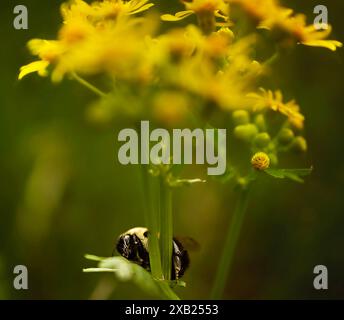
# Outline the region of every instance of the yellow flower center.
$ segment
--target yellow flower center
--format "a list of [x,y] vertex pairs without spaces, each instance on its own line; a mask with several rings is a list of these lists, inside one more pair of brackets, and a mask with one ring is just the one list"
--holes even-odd
[[262,152],[257,152],[259,153],[254,154],[251,160],[251,163],[254,168],[258,170],[264,170],[270,167],[270,159],[268,155],[266,153]]

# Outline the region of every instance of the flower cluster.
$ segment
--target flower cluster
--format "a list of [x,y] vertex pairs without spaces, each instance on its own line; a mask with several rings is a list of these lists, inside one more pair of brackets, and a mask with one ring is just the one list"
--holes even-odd
[[[257,37],[254,31],[241,37],[235,30],[235,16],[231,17],[232,11],[238,8],[254,21],[256,27],[280,32],[283,38],[307,45],[324,47],[333,50],[341,46],[340,42],[326,39],[332,29],[317,31],[313,25],[306,26],[306,17],[280,5],[277,0],[181,0],[186,9],[173,15],[165,14],[160,16],[150,9],[154,5],[147,0],[111,0],[97,1],[90,4],[82,0],[71,0],[61,6],[63,24],[55,40],[32,39],[28,44],[29,50],[40,59],[20,68],[20,79],[31,73],[36,72],[41,76],[51,75],[53,82],[59,82],[67,75],[88,84],[82,77],[93,75],[105,75],[111,91],[106,94],[101,94],[102,98],[89,109],[89,116],[96,121],[109,121],[120,113],[139,119],[151,117],[167,126],[179,124],[186,119],[197,119],[207,125],[209,119],[204,119],[204,114],[209,114],[209,110],[227,113],[236,112],[233,117],[237,119],[235,134],[244,139],[248,137],[255,147],[254,151],[275,152],[271,148],[270,135],[260,126],[249,122],[250,113],[256,118],[263,117],[269,109],[286,117],[286,122],[281,129],[286,137],[286,129],[293,138],[288,142],[290,146],[297,144],[301,150],[306,150],[306,143],[303,137],[294,137],[294,132],[303,128],[304,118],[297,103],[293,100],[285,103],[281,91],[273,91],[260,88],[261,79],[267,76],[266,65],[256,54]],[[192,24],[182,27],[170,22],[179,21],[193,14],[197,16],[198,24]],[[168,21],[164,29],[160,27],[161,20]]]
[[[28,44],[30,51],[41,59],[21,68],[19,79],[32,72],[37,72],[43,76],[47,74],[48,65],[53,65],[52,79],[56,82],[61,81],[65,74],[75,72],[85,74],[91,74],[103,72],[107,72],[114,76],[119,75],[126,78],[134,77],[133,70],[139,69],[142,59],[140,58],[145,49],[144,38],[154,32],[154,26],[150,19],[142,20],[131,16],[147,10],[153,5],[146,0],[133,0],[129,1],[115,0],[108,0],[101,2],[95,2],[90,5],[82,0],[75,0],[60,6],[63,19],[63,25],[59,31],[57,40],[32,39]],[[139,76],[140,70],[136,71],[136,76]]]

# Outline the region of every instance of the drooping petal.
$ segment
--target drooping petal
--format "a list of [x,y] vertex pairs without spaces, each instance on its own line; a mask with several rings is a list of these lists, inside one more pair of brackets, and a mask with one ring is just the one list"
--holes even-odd
[[333,40],[308,40],[310,41],[305,41],[301,43],[304,45],[316,47],[321,47],[326,48],[332,51],[336,51],[336,49],[342,47],[343,45],[341,42]]
[[47,76],[47,70],[46,70],[49,65],[49,63],[48,61],[40,60],[41,61],[36,61],[29,64],[21,67],[20,70],[20,74],[19,72],[18,79],[20,80],[26,76],[27,75],[31,73],[37,72],[40,76]]

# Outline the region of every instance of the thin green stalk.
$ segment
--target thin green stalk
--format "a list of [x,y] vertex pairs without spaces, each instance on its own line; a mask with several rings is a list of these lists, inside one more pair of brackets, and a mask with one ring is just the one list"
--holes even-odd
[[173,226],[172,203],[172,193],[169,186],[167,186],[163,177],[160,177],[160,210],[161,232],[161,239],[160,239],[162,258],[162,267],[163,275],[165,280],[171,280],[172,259],[173,233]]
[[154,206],[154,196],[152,191],[153,187],[151,182],[151,178],[148,171],[148,166],[144,165],[140,165],[141,169],[141,173],[144,193],[145,197],[144,201],[146,205],[145,206],[145,222],[148,229],[150,233],[149,238],[149,248],[150,264],[152,276],[156,279],[162,279],[162,272],[160,251],[159,244],[159,238],[160,228],[157,217],[158,217],[158,211],[157,206]]
[[274,64],[280,57],[280,51],[277,49],[275,53],[268,59],[264,62],[264,66],[270,66]]
[[218,269],[215,277],[215,281],[212,289],[211,296],[212,299],[221,299],[224,291],[228,276],[230,272],[232,264],[235,251],[237,244],[248,203],[248,190],[240,190],[240,195],[229,228],[225,242],[224,247]]
[[206,13],[201,13],[197,15],[198,20],[198,24],[200,28],[205,35],[209,35],[214,31],[215,31],[216,26],[215,15],[211,12],[204,12]]
[[77,73],[73,72],[71,74],[73,78],[79,82],[81,84],[86,87],[93,92],[101,97],[106,97],[107,95],[99,89],[90,83],[86,80],[79,76]]
[[171,300],[181,300],[174,292],[167,281],[164,281],[164,275],[162,270],[160,248],[159,244],[160,224],[159,210],[160,204],[160,182],[153,180],[148,171],[148,166],[141,165],[141,170],[142,184],[145,195],[145,218],[146,224],[150,232],[149,239],[149,249],[150,263],[152,276],[156,279],[162,293],[165,298]]

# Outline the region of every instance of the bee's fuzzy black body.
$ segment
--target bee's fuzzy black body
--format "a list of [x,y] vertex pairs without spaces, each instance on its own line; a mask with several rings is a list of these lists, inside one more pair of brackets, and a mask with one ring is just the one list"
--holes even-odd
[[[118,238],[116,246],[118,253],[128,260],[138,264],[150,272],[149,254],[148,249],[148,235],[149,233],[146,228],[134,228],[129,230]],[[188,267],[190,262],[188,253],[183,246],[181,242],[177,239],[173,237],[172,267],[171,274],[171,280],[175,280],[179,279],[184,275],[185,271]]]

